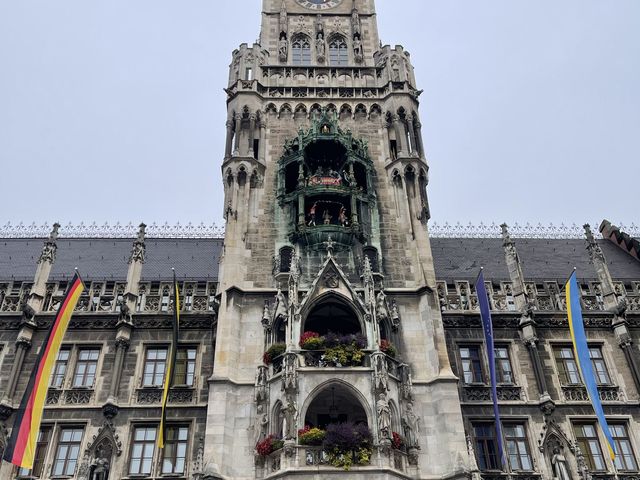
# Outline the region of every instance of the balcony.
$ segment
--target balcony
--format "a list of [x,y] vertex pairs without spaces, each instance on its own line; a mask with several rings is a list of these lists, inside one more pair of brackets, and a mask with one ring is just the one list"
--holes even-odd
[[[564,400],[570,402],[578,401],[583,402],[581,401],[589,402],[589,397],[586,388],[582,385],[564,385],[561,387]],[[598,386],[598,390],[601,401],[623,401],[623,399],[618,386],[608,385]]]
[[[488,402],[492,401],[491,387],[487,385],[463,385],[462,390],[463,401],[476,402]],[[512,385],[498,385],[497,390],[498,401],[518,401],[522,400],[522,389],[520,386]]]

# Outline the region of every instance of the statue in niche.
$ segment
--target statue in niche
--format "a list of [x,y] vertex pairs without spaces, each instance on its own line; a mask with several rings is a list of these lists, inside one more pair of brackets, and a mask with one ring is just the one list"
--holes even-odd
[[290,396],[287,400],[287,406],[282,405],[283,421],[283,438],[286,440],[295,439],[296,437],[297,420],[298,416],[298,410],[295,401]]
[[108,480],[109,474],[109,460],[107,456],[101,447],[96,454],[96,458],[90,468],[90,480]]
[[385,295],[381,290],[376,297],[376,311],[377,321],[380,322],[391,319],[390,317]]
[[390,408],[386,398],[386,393],[380,393],[377,400],[376,404],[376,408],[378,420],[378,428],[381,439],[386,439],[390,438],[391,421],[391,417]]
[[296,368],[297,366],[297,358],[295,354],[289,353],[284,356],[284,373],[282,379],[282,389],[286,391],[292,390],[296,390],[298,387],[298,380]]
[[374,387],[377,391],[381,391],[386,392],[388,389],[388,368],[385,356],[379,353],[377,353],[373,355],[372,354],[374,366]]
[[323,224],[325,225],[329,225],[331,222],[332,216],[329,212],[329,211],[325,209],[323,213]]
[[324,26],[321,15],[319,13],[316,18],[315,25],[315,27],[317,34],[320,34],[324,36]]
[[400,364],[401,388],[403,398],[410,401],[413,399],[413,395],[412,378],[410,366],[407,364]]
[[288,41],[285,35],[283,34],[280,38],[279,42],[279,46],[278,50],[279,54],[279,59],[283,62],[287,60],[288,46]]
[[404,415],[402,418],[402,423],[404,430],[406,442],[409,448],[417,448],[419,445],[418,439],[419,431],[419,423],[420,419],[413,411],[413,404],[409,402],[406,405],[406,410]]
[[309,220],[307,225],[310,226],[316,226],[316,214],[317,202],[314,202],[309,211]]
[[255,401],[259,404],[267,400],[267,367],[263,366],[259,366],[258,368],[255,385]]
[[562,454],[561,450],[559,446],[555,446],[553,449],[553,455],[551,459],[551,463],[553,468],[554,476],[554,480],[571,480],[571,478],[567,464],[566,458]]
[[257,410],[258,418],[258,422],[256,430],[256,435],[255,444],[266,438],[268,430],[269,420],[268,415],[265,411],[263,405],[259,405]]
[[338,219],[341,225],[345,227],[348,226],[348,218],[346,208],[343,206],[341,206],[338,217]]
[[397,331],[400,325],[400,318],[397,304],[394,298],[391,303],[391,309],[390,316],[392,328],[395,331]]
[[319,32],[317,35],[316,42],[316,51],[317,57],[320,62],[324,61],[326,51],[325,50],[325,41],[322,33]]
[[284,294],[281,290],[278,290],[276,297],[276,303],[274,317],[274,323],[279,320],[286,322],[288,319],[288,303],[286,298]]
[[362,50],[362,44],[359,38],[356,35],[353,40],[353,47],[354,55],[357,60],[362,58],[363,57]]

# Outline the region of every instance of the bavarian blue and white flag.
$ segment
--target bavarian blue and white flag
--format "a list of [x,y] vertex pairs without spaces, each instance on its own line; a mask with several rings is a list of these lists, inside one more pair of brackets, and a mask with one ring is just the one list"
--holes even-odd
[[496,436],[500,461],[503,468],[506,466],[506,459],[503,444],[502,426],[499,413],[497,391],[497,382],[495,364],[495,358],[494,343],[492,321],[490,313],[490,307],[483,274],[483,270],[481,269],[476,281],[475,287],[480,310],[489,367],[493,406],[495,419]]
[[594,410],[603,433],[608,443],[608,449],[611,459],[615,459],[614,443],[603,411],[597,386],[596,378],[594,374],[588,348],[581,309],[580,300],[579,289],[576,276],[576,271],[574,269],[565,286],[568,321],[576,359],[584,383]]

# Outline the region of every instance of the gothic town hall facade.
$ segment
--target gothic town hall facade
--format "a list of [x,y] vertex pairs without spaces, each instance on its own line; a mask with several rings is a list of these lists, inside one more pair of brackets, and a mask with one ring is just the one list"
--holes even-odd
[[[227,90],[226,145],[222,157],[225,232],[147,227],[106,230],[53,225],[46,229],[5,229],[0,240],[0,450],[5,447],[13,419],[36,358],[74,269],[78,266],[87,286],[70,324],[52,374],[32,470],[2,463],[0,479],[325,479],[640,479],[640,243],[609,222],[579,231],[499,227],[476,230],[433,228],[427,195],[429,176],[418,106],[420,94],[409,55],[401,46],[382,46],[378,36],[374,0],[263,0],[260,41],[233,51]],[[590,356],[618,455],[611,461],[578,371],[570,340],[562,283],[575,265],[578,271]],[[487,363],[474,281],[483,265],[494,323],[498,393],[507,462],[499,461]],[[157,448],[161,392],[172,333],[172,267],[181,283],[181,323],[176,367],[168,402],[166,446]]]

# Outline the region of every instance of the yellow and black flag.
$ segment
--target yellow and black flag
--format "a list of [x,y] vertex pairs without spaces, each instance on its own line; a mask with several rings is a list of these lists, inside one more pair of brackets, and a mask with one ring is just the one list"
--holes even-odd
[[161,409],[161,419],[157,443],[159,448],[164,448],[166,437],[166,409],[170,388],[173,384],[174,374],[177,354],[179,330],[179,318],[181,306],[179,289],[174,270],[173,277],[173,294],[174,298],[173,305],[173,333],[172,342],[170,346],[169,351],[166,373],[164,379],[163,391]]
[[29,469],[33,468],[37,440],[41,422],[52,370],[74,309],[85,287],[77,271],[68,287],[50,330],[47,335],[42,346],[19,408],[16,412],[12,432],[3,456],[4,460],[23,468]]

